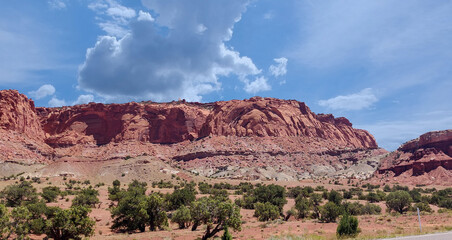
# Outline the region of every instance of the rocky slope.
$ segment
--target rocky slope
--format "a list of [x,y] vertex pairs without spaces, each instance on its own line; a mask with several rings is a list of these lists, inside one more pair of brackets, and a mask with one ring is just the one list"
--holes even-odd
[[402,145],[398,149],[382,159],[381,165],[375,179],[382,181],[403,182],[417,184],[449,184],[452,179],[452,129],[448,130],[429,132],[422,135],[418,138],[410,141]]
[[346,118],[335,118],[329,114],[315,114],[303,103],[298,101],[256,97],[243,101],[236,100],[202,104],[182,101],[163,103],[146,102],[119,104],[108,104],[94,103],[58,108],[35,108],[33,102],[23,95],[13,90],[2,90],[0,94],[0,152],[0,161],[24,163],[43,162],[47,163],[62,162],[96,162],[136,156],[151,156],[202,175],[221,177],[291,179],[306,178],[318,176],[369,176],[378,165],[379,159],[385,151],[378,148],[373,136],[364,130],[354,129]]

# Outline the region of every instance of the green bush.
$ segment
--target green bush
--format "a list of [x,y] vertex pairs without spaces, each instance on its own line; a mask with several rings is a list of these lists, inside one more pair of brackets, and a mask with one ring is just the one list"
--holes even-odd
[[95,222],[89,218],[88,214],[90,211],[90,209],[82,206],[75,206],[68,209],[62,209],[58,207],[50,207],[47,216],[45,231],[46,235],[51,238],[58,240],[59,239],[81,239],[82,235],[86,237],[93,235]]
[[258,218],[259,221],[265,221],[274,220],[278,218],[279,218],[280,214],[279,208],[268,202],[264,203],[262,203],[258,202],[257,204],[256,202],[254,207],[255,211],[254,216]]
[[345,214],[341,219],[338,225],[337,230],[337,236],[340,237],[355,237],[359,232],[358,224],[358,220],[356,217],[350,216],[347,214]]
[[7,208],[2,204],[0,204],[0,238],[3,239],[9,239],[10,236],[12,232],[11,227],[12,227],[10,223],[10,214]]
[[244,195],[243,198],[242,207],[249,209],[254,209],[254,204],[259,202],[264,203],[268,202],[273,205],[278,207],[280,213],[282,213],[282,207],[287,203],[286,196],[286,189],[281,186],[272,184],[270,185],[261,185],[257,187],[253,190]]
[[300,195],[300,196],[297,197],[295,201],[295,208],[296,208],[298,213],[297,216],[298,219],[302,219],[308,217],[310,211],[312,207],[312,202],[306,198]]
[[415,211],[417,211],[417,208],[419,208],[419,210],[423,212],[427,212],[429,213],[433,212],[433,211],[428,203],[424,202],[419,202],[414,204],[413,209]]
[[320,221],[325,222],[335,222],[337,218],[341,213],[341,208],[338,206],[333,202],[329,202],[327,203],[321,207],[320,212],[321,218],[320,216]]
[[57,198],[60,194],[61,192],[59,188],[55,186],[47,186],[49,187],[44,187],[42,190],[41,197],[47,202],[55,202]]
[[168,203],[168,210],[175,210],[184,205],[187,206],[196,199],[196,191],[193,186],[190,185],[186,185],[185,187],[181,189],[177,189],[171,194],[167,194],[165,197]]
[[225,230],[225,227],[230,227],[235,230],[241,230],[241,224],[242,224],[240,212],[240,208],[233,203],[229,200],[221,202],[213,198],[203,197],[193,202],[190,207],[190,213],[192,217],[193,224],[192,228],[193,232],[196,228],[202,224],[207,224],[206,230],[202,239],[207,239],[212,237],[220,231]]
[[328,194],[328,200],[331,202],[335,203],[336,205],[340,205],[342,201],[343,198],[341,193],[334,190],[330,190],[332,191]]
[[113,223],[111,227],[112,230],[132,232],[137,230],[144,232],[147,225],[150,229],[152,232],[158,228],[162,228],[168,225],[167,216],[165,210],[165,200],[159,193],[153,193],[148,196],[145,195],[146,189],[146,183],[134,180],[134,181],[130,183],[127,190],[122,190],[116,195],[120,196],[117,201],[117,205],[111,208],[111,215],[113,219]]
[[73,200],[72,202],[72,206],[78,206],[93,207],[97,204],[99,203],[99,198],[98,200],[99,193],[98,191],[92,188],[88,188],[86,189],[82,189]]
[[179,224],[179,228],[182,229],[183,229],[189,226],[191,222],[191,220],[190,209],[185,206],[182,206],[174,212],[171,219],[172,222],[177,223]]
[[412,200],[410,195],[407,191],[401,190],[397,190],[399,191],[392,192],[387,196],[386,200],[386,204],[388,208],[388,212],[389,211],[393,210],[402,214],[404,212],[408,211],[408,210],[411,205]]
[[0,194],[2,198],[6,199],[6,206],[10,207],[14,207],[25,204],[33,203],[38,201],[38,195],[35,188],[33,187],[31,182],[27,181],[23,181],[18,184],[10,185],[5,188]]

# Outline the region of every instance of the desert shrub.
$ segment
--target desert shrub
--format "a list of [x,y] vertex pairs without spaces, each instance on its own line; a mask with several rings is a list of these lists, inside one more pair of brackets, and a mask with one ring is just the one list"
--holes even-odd
[[185,206],[182,206],[174,212],[172,216],[171,221],[178,224],[180,229],[183,229],[189,226],[191,222],[191,220],[190,209]]
[[157,187],[160,188],[173,188],[174,186],[172,182],[168,181],[159,180],[161,181],[157,182],[153,182],[152,185],[153,188]]
[[388,208],[388,212],[389,211],[393,210],[402,214],[402,213],[407,211],[411,205],[412,200],[410,195],[407,191],[399,190],[398,191],[392,192],[386,197],[386,204]]
[[304,197],[309,197],[314,191],[314,189],[312,187],[308,186],[304,187],[296,186],[297,187],[289,188],[288,191],[287,196],[291,198],[296,198],[300,195],[302,195]]
[[420,189],[414,189],[410,191],[409,192],[409,193],[413,201],[413,202],[417,203],[421,201],[421,194],[419,190]]
[[413,207],[413,211],[417,211],[417,209],[418,207],[420,211],[426,212],[430,213],[433,212],[433,211],[428,203],[424,202],[417,202],[419,203],[415,203]]
[[254,209],[254,204],[259,202],[264,203],[268,202],[278,207],[281,214],[283,206],[287,203],[286,196],[286,189],[281,186],[272,184],[270,185],[261,185],[257,187],[253,190],[243,196],[242,207],[249,209]]
[[129,189],[126,191],[122,191],[121,198],[118,199],[117,206],[111,208],[111,215],[113,219],[113,223],[111,227],[112,230],[123,231],[127,231],[129,232],[137,230],[144,232],[147,224],[148,219],[148,215],[146,209],[146,197],[143,192],[136,189],[138,188],[132,189],[129,184]]
[[166,213],[164,209],[165,209],[164,201],[166,201],[157,193],[153,193],[146,197],[146,201],[145,210],[146,210],[148,219],[147,220],[149,227],[151,231],[155,231],[157,227],[158,228],[163,228],[164,226],[168,226],[168,221]]
[[25,239],[26,237],[30,232],[30,224],[29,222],[32,216],[30,212],[26,207],[22,206],[18,206],[11,211],[12,226],[12,230],[16,236],[17,239]]
[[439,202],[438,206],[443,208],[452,209],[452,199],[448,198],[450,199],[443,199]]
[[279,218],[280,214],[279,208],[276,206],[268,202],[265,203],[257,202],[254,207],[255,211],[254,216],[258,218],[259,221],[265,221],[274,220],[278,218]]
[[26,207],[29,211],[31,213],[31,217],[29,221],[29,224],[30,232],[36,234],[40,234],[44,233],[45,227],[45,216],[48,212],[48,208],[44,202],[41,201],[39,202],[26,205]]
[[59,188],[55,186],[47,186],[42,189],[41,197],[47,202],[55,202],[58,196],[59,196],[61,192]]
[[212,189],[211,193],[211,197],[212,197],[218,200],[223,201],[227,201],[229,198],[229,194],[227,190],[225,189]]
[[149,226],[150,230],[153,231],[157,228],[162,228],[168,225],[167,216],[165,210],[165,200],[159,193],[153,193],[148,196],[145,195],[147,183],[134,180],[129,185],[127,190],[121,190],[117,194],[118,196],[117,205],[111,208],[111,215],[113,219],[113,223],[111,227],[112,230],[132,232],[138,230],[144,233],[146,226]]
[[368,203],[363,206],[362,214],[365,215],[373,215],[380,214],[381,212],[381,207],[375,204],[370,204]]
[[121,191],[120,186],[121,184],[119,180],[114,180],[112,184],[113,185],[112,187],[108,187],[108,199],[113,201],[117,201],[120,196],[117,194]]
[[310,210],[312,207],[312,202],[308,199],[300,195],[300,196],[297,197],[295,201],[295,208],[297,209],[298,215],[297,213],[297,218],[302,219],[308,217]]
[[386,194],[382,191],[378,190],[375,192],[371,192],[366,196],[366,200],[372,203],[383,201],[385,200]]
[[452,209],[452,188],[445,188],[447,189],[440,190],[432,193],[432,195],[429,203],[440,206],[445,208]]
[[199,182],[198,184],[198,188],[201,194],[210,194],[212,187],[213,186],[209,184],[204,182]]
[[221,202],[213,198],[203,197],[193,202],[190,207],[190,214],[191,214],[193,223],[192,230],[196,230],[199,225],[205,224],[207,225],[206,230],[202,239],[207,239],[212,237],[220,231],[224,230],[226,227],[230,227],[235,230],[241,230],[241,222],[240,208],[230,201],[231,200]]
[[81,236],[89,237],[89,236],[93,235],[95,222],[89,218],[88,214],[90,211],[90,209],[83,206],[74,206],[68,209],[62,209],[58,207],[50,207],[47,214],[47,218],[45,228],[45,233],[47,236],[56,240],[69,239],[82,239]]
[[391,187],[389,185],[385,185],[383,189],[384,192],[391,192]]
[[406,186],[394,185],[391,190],[393,192],[400,191],[404,191],[408,192],[409,191],[409,187]]
[[177,209],[181,206],[183,205],[187,206],[196,199],[196,192],[193,186],[189,185],[186,185],[185,187],[181,189],[177,189],[171,194],[167,194],[165,197],[168,203],[168,210],[173,210]]
[[254,189],[254,188],[253,184],[252,184],[248,182],[240,182],[238,186],[238,191],[239,189],[242,193],[246,193],[249,192]]
[[232,240],[233,238],[229,231],[229,227],[226,225],[225,224],[224,231],[224,232],[221,238],[221,240]]
[[295,207],[292,207],[292,208],[286,211],[286,214],[284,218],[285,221],[288,221],[291,216],[295,216],[295,218],[298,214],[297,211]]
[[92,188],[88,188],[86,189],[82,189],[73,200],[72,202],[72,206],[77,206],[94,207],[98,202],[99,204],[99,198],[98,200],[99,193],[98,191]]
[[5,205],[1,204],[0,205],[0,239],[9,239],[10,236],[12,232],[12,226],[10,222],[10,214],[8,210]]
[[343,195],[344,199],[349,199],[353,198],[353,194],[352,191],[344,191]]
[[355,217],[345,214],[341,219],[338,225],[337,230],[337,236],[340,237],[355,237],[359,232],[358,223],[358,219]]
[[342,201],[343,198],[341,193],[337,191],[333,190],[331,190],[331,191],[328,195],[328,201],[335,203],[336,205],[340,205]]
[[313,209],[312,216],[314,218],[319,218],[320,216],[320,205],[322,202],[322,196],[320,194],[314,193],[312,193],[310,198],[313,207],[311,208]]
[[6,206],[10,207],[14,207],[25,204],[36,202],[38,201],[38,196],[35,188],[33,187],[31,182],[27,181],[24,181],[17,184],[10,185],[5,188],[0,194],[2,198],[6,199]]
[[320,208],[320,221],[325,222],[335,222],[337,218],[341,213],[341,208],[333,202],[329,202]]

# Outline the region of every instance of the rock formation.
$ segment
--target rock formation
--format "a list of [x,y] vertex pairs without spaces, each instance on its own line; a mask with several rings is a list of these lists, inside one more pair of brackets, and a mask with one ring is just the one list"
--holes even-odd
[[[225,166],[247,167],[252,172],[256,166],[261,169],[269,167],[276,168],[272,164],[279,162],[279,167],[270,171],[282,173],[285,166],[290,168],[292,178],[301,178],[313,175],[330,175],[340,171],[346,176],[354,174],[346,171],[349,167],[378,156],[386,151],[379,149],[373,136],[364,130],[354,129],[346,118],[335,118],[330,114],[314,114],[304,103],[293,100],[285,100],[255,97],[247,100],[235,100],[210,103],[190,103],[183,101],[175,101],[167,103],[143,102],[138,103],[110,104],[93,103],[59,108],[35,108],[32,100],[14,90],[2,90],[0,94],[0,128],[2,135],[0,146],[14,150],[0,152],[0,160],[25,163],[42,162],[51,163],[57,161],[101,161],[128,156],[151,155],[205,175],[228,171]],[[282,174],[270,174],[266,178],[276,178]],[[373,170],[378,164],[378,159],[371,164]],[[242,174],[250,176],[250,172]]]
[[407,142],[401,146],[382,160],[378,173],[375,177],[377,179],[384,179],[392,181],[420,184],[449,184],[452,179],[452,129],[450,130],[429,132],[422,135],[418,138]]

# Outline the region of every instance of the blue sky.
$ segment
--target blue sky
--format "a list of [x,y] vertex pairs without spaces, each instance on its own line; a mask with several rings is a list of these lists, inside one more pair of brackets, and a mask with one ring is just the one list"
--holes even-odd
[[248,98],[256,95],[303,101],[316,113],[331,113],[349,118],[355,127],[368,130],[375,136],[380,146],[392,151],[404,142],[428,131],[447,129],[452,127],[452,106],[451,102],[452,78],[452,1],[404,1],[390,0],[370,1],[348,0],[339,1],[289,0],[281,1],[259,0],[250,1],[234,0],[219,0],[215,1],[139,0],[124,1],[114,0],[54,0],[44,1],[10,0],[1,2],[0,15],[0,89],[16,89],[32,98],[38,106],[53,106],[70,105],[91,102],[121,102],[146,100],[167,101],[182,99],[204,102]]

